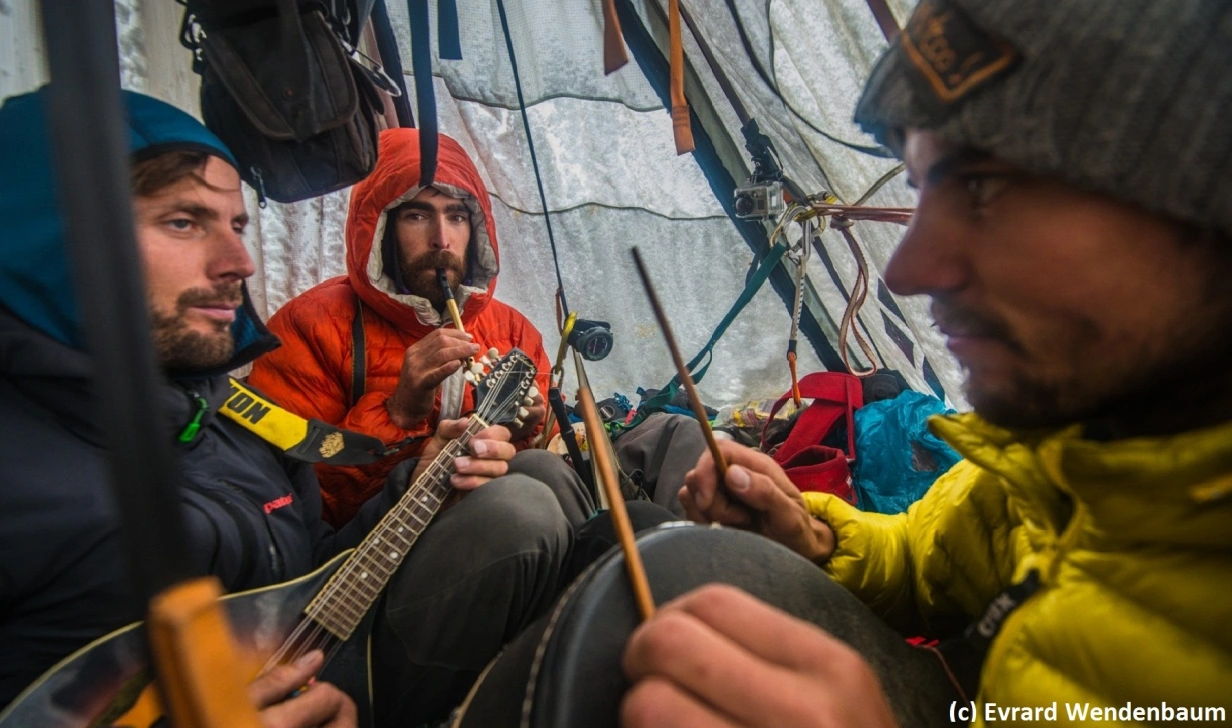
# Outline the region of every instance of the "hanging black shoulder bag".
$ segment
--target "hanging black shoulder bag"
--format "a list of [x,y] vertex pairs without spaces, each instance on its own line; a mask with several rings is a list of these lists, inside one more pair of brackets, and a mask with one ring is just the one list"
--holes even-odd
[[383,113],[383,103],[376,83],[385,75],[364,66],[345,32],[350,19],[337,17],[337,4],[347,8],[348,3],[293,0],[187,0],[180,41],[194,53],[194,70],[201,75],[201,106],[204,123],[228,146],[239,162],[241,177],[261,195],[280,202],[293,202],[345,188],[363,179],[375,166],[377,155],[378,116]]

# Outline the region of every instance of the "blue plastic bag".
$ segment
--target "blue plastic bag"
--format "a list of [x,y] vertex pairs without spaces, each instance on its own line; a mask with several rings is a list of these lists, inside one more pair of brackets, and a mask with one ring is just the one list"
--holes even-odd
[[928,430],[926,421],[931,415],[953,413],[935,397],[908,390],[895,398],[872,403],[856,411],[855,418],[857,456],[853,479],[862,510],[890,514],[901,513],[925,494],[934,481],[961,459],[960,455]]

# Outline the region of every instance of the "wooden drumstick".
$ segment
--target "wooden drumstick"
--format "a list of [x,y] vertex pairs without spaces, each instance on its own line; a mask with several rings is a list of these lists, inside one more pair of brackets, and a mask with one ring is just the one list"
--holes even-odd
[[679,378],[685,388],[691,408],[700,426],[718,472],[718,481],[720,485],[725,483],[727,465],[717,444],[706,413],[676,342],[669,322],[654,289],[637,247],[632,247],[632,254],[640,277],[675,364]]
[[640,555],[637,549],[632,528],[605,440],[605,431],[592,395],[588,387],[582,386],[578,392],[578,403],[582,413],[590,446],[591,457],[595,459],[599,477],[609,502],[609,511],[619,539],[637,605],[642,617],[645,621],[653,616],[655,610],[653,598]]

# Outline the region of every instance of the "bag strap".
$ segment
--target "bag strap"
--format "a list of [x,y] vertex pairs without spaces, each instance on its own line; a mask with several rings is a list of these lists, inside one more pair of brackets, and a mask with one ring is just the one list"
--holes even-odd
[[[789,458],[801,450],[819,443],[830,431],[840,419],[845,418],[847,426],[847,447],[845,453],[848,458],[855,458],[854,411],[864,404],[861,381],[852,375],[840,372],[814,372],[799,381],[800,396],[814,401],[801,412],[787,439],[780,447],[775,456],[778,461]],[[788,391],[775,402],[763,428],[761,446],[765,449],[767,428],[783,405],[790,399],[792,393]]]
[[366,372],[366,361],[365,334],[363,320],[363,308],[361,299],[356,292],[355,299],[355,312],[352,324],[352,349],[350,401],[350,407],[354,407],[365,392]]
[[668,6],[669,22],[669,66],[671,109],[675,147],[678,156],[694,151],[695,146],[692,134],[689,107],[685,96],[684,83],[684,57],[683,53],[680,0],[669,0]]
[[421,187],[429,186],[434,181],[438,159],[439,125],[432,73],[431,40],[428,0],[407,0],[411,42],[412,71],[415,82],[418,114],[420,126],[419,131],[420,175],[418,183]]
[[615,6],[615,0],[602,0],[604,23],[604,69],[605,75],[609,75],[629,62],[623,41],[620,23]]
[[236,378],[229,378],[230,394],[218,413],[278,448],[289,458],[303,462],[336,465],[357,465],[373,463],[397,451],[402,444],[388,449],[380,439],[335,427],[318,419],[308,420],[282,408]]

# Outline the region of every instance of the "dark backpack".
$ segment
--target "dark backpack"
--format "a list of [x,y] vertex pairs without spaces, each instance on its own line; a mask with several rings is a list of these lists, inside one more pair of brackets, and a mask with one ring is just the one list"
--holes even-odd
[[187,0],[180,41],[194,53],[194,70],[201,75],[201,108],[204,122],[230,149],[240,164],[240,176],[264,197],[289,203],[345,188],[363,179],[375,166],[377,155],[377,117],[384,109],[377,81],[388,76],[361,63],[348,35],[359,23],[342,15],[355,0],[332,2],[293,0]]

